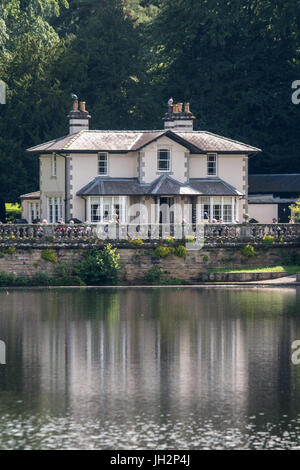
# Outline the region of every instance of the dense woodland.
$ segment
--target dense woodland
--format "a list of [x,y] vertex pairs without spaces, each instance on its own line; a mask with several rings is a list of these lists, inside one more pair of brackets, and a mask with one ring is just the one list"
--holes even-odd
[[92,116],[91,127],[97,129],[145,129],[162,128],[162,119],[168,98],[172,95],[176,101],[190,101],[192,111],[197,117],[194,128],[212,131],[262,148],[263,154],[250,160],[250,172],[300,172],[299,142],[300,132],[300,107],[291,102],[292,82],[300,79],[299,46],[300,0],[38,0],[0,0],[0,77],[7,85],[7,105],[0,105],[0,201],[15,202],[20,194],[38,189],[38,157],[26,154],[25,148],[68,133],[67,115],[71,105],[70,93],[74,92],[87,103],[87,108]]

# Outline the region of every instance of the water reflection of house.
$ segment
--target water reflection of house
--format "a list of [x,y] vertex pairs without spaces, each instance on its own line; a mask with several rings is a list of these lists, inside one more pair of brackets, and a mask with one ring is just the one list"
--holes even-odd
[[[21,294],[15,293],[14,313],[15,317],[14,323],[22,353],[16,353],[23,366],[20,376],[34,397],[35,407],[67,407],[74,414],[89,413],[97,417],[108,412],[135,415],[141,412],[152,414],[169,413],[178,418],[180,414],[199,412],[207,418],[222,411],[226,414],[244,413],[255,404],[254,390],[259,391],[266,409],[270,409],[277,403],[276,384],[286,364],[278,362],[279,351],[286,339],[286,319],[281,313],[295,304],[295,292],[291,290],[286,292],[223,291],[191,289],[170,291],[162,289],[130,289],[95,295],[79,292],[60,295],[53,293],[45,295],[34,293],[30,305],[26,304]],[[31,310],[32,303],[36,306],[34,315]]]

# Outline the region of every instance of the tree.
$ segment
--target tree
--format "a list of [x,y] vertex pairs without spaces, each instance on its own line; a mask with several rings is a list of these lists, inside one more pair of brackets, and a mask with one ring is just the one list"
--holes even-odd
[[73,91],[87,102],[89,110],[93,117],[93,127],[100,129],[121,129],[132,128],[135,122],[135,110],[137,98],[139,91],[140,76],[143,65],[142,59],[140,55],[139,32],[124,14],[122,0],[100,0],[96,2],[76,2],[76,13],[72,9],[73,3],[71,2],[71,14],[73,19],[80,15],[80,28],[76,22],[71,24],[71,34],[66,39],[67,47],[57,67],[57,76],[60,82],[64,84],[64,89],[69,92]]
[[172,95],[180,101],[191,101],[192,112],[198,117],[196,124],[200,129],[207,129],[220,134],[250,143],[263,149],[263,155],[258,158],[250,160],[250,169],[257,171],[300,171],[300,161],[298,153],[299,120],[297,107],[291,103],[291,82],[300,75],[299,58],[299,0],[289,2],[261,0],[233,0],[229,2],[221,2],[217,0],[165,0],[157,17],[153,23],[152,34],[154,52],[152,56],[154,75],[164,99]]

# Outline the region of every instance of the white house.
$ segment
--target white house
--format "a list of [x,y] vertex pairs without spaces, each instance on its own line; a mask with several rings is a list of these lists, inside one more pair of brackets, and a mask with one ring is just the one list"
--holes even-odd
[[205,131],[193,131],[194,117],[190,111],[188,103],[173,104],[169,102],[168,112],[164,115],[164,130],[132,131],[111,131],[89,130],[90,115],[85,108],[85,102],[80,103],[75,99],[69,115],[69,134],[27,150],[40,155],[40,193],[32,193],[22,196],[23,217],[31,223],[34,218],[47,219],[49,223],[55,223],[61,218],[65,220],[76,219],[93,223],[109,221],[115,214],[122,223],[131,222],[135,217],[139,217],[145,222],[161,222],[163,217],[162,207],[171,207],[169,217],[181,222],[181,217],[186,217],[185,207],[190,207],[192,222],[199,222],[206,218],[229,223],[243,220],[243,215],[248,212],[248,158],[260,151],[260,149]]

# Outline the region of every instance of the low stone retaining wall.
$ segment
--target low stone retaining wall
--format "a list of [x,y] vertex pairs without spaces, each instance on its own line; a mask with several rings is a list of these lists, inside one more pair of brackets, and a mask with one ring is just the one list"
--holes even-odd
[[[164,258],[158,258],[153,255],[154,246],[144,244],[140,247],[132,247],[118,246],[118,252],[120,256],[120,264],[122,268],[122,276],[121,281],[129,283],[143,283],[145,275],[149,270],[155,268],[160,270],[164,278],[182,279],[186,282],[228,282],[238,280],[242,281],[261,280],[284,276],[286,273],[211,273],[209,270],[223,268],[248,268],[289,264],[291,257],[300,258],[300,248],[297,244],[293,248],[279,245],[267,247],[255,247],[255,256],[248,258],[242,255],[241,250],[242,246],[225,246],[219,247],[206,245],[199,251],[187,251],[186,258],[181,258],[175,255],[171,254]],[[0,272],[13,273],[17,276],[29,277],[40,271],[45,272],[50,275],[54,274],[57,264],[43,259],[43,251],[50,248],[57,258],[58,262],[69,263],[82,259],[89,245],[66,246],[52,244],[41,246],[22,246],[0,245]]]

